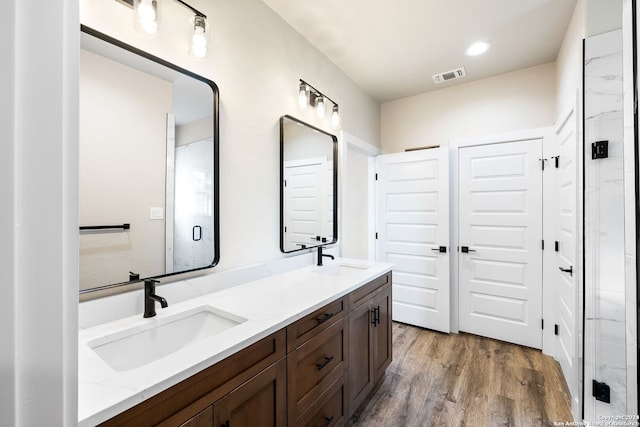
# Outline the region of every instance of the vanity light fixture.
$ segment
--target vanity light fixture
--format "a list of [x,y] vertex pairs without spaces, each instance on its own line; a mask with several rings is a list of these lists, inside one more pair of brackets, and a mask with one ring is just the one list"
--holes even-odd
[[[145,32],[149,34],[155,34],[158,29],[158,5],[160,0],[115,0],[121,3],[127,5],[133,8],[135,14],[136,26],[140,28]],[[193,30],[189,52],[193,56],[199,58],[205,57],[207,53],[207,16],[182,0],[174,0],[190,10],[194,15],[191,21],[193,24]]]
[[316,114],[319,119],[323,119],[325,117],[326,109],[324,98],[323,96],[320,96],[316,97],[316,104],[315,108],[316,110]]
[[334,128],[336,128],[339,126],[340,122],[339,109],[338,105],[334,105],[332,111],[331,119],[331,123]]
[[339,108],[338,104],[302,79],[299,79],[299,85],[298,104],[300,108],[305,108],[310,105],[315,108],[317,117],[320,119],[324,119],[326,115],[326,106],[328,100],[332,105],[331,123],[334,128],[336,128],[340,125]]
[[308,92],[307,85],[301,81],[299,88],[298,103],[299,107],[303,109],[308,105]]
[[491,45],[487,42],[482,41],[478,41],[476,42],[475,42],[466,49],[465,54],[468,56],[477,56],[482,54],[488,51]]
[[157,0],[135,0],[134,7],[137,23],[143,31],[149,34],[156,34],[158,27],[157,19],[158,15],[158,7]]

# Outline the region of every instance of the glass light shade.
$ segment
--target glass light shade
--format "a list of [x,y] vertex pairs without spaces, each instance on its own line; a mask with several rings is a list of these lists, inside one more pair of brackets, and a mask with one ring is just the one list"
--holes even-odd
[[322,96],[318,96],[316,102],[316,114],[319,119],[323,119],[324,118],[326,113],[325,108],[325,104],[324,97]]
[[299,89],[298,102],[299,107],[303,109],[307,107],[308,103],[307,98],[307,92],[306,85],[302,84],[301,84]]
[[192,44],[191,51],[194,56],[200,58],[206,57],[207,49],[207,41],[205,33],[205,26],[204,19],[199,19],[196,17],[194,32],[192,38]]
[[337,128],[340,124],[340,118],[338,108],[338,106],[334,106],[333,109],[331,117],[331,125],[335,128]]
[[136,0],[135,7],[137,22],[143,31],[149,34],[154,34],[158,31],[157,14],[157,0]]

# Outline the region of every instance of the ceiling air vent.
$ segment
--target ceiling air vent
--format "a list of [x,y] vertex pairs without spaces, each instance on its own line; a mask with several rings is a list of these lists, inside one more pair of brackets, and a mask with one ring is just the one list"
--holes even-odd
[[464,67],[460,67],[460,68],[434,75],[432,77],[435,83],[438,84],[464,77],[466,76],[466,72]]

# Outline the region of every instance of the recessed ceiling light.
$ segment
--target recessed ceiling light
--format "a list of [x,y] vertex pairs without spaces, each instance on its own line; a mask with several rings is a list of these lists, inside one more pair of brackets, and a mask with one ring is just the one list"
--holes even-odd
[[474,43],[467,48],[465,52],[467,56],[475,56],[480,55],[484,53],[490,48],[490,44],[486,42],[479,41]]

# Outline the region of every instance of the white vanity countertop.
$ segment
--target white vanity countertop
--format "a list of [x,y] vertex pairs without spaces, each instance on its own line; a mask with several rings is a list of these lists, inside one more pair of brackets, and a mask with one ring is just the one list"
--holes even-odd
[[[391,271],[392,264],[338,258],[334,260],[326,259],[323,267],[311,266],[247,283],[172,305],[169,300],[169,308],[162,309],[156,304],[157,317],[143,320],[142,313],[79,331],[79,426],[93,426],[109,419],[269,335],[334,300],[353,291],[378,276]],[[203,304],[248,319],[237,326],[163,357],[138,368],[116,372],[87,345],[90,341],[136,326],[145,326],[177,313],[199,307]],[[343,269],[339,274],[319,273],[318,268],[326,272],[336,265],[360,267]],[[162,295],[162,288],[158,287],[158,294]]]

